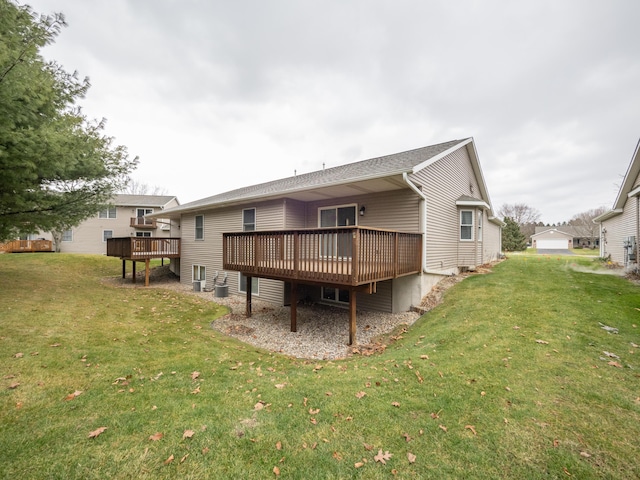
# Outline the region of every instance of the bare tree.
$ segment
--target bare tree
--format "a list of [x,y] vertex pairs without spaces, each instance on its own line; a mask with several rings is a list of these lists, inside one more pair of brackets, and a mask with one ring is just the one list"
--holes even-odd
[[148,184],[140,182],[130,177],[125,187],[121,193],[135,195],[168,195],[166,188],[158,186],[151,186]]
[[568,223],[569,225],[574,227],[576,232],[576,236],[583,238],[590,239],[590,244],[595,246],[595,239],[599,237],[599,225],[593,222],[594,218],[607,212],[608,210],[606,207],[603,206],[593,209],[574,215]]
[[540,219],[540,212],[534,208],[522,203],[518,203],[514,204],[503,204],[498,211],[498,215],[502,218],[509,218],[519,225],[521,231],[527,239],[535,233],[535,228],[536,224]]

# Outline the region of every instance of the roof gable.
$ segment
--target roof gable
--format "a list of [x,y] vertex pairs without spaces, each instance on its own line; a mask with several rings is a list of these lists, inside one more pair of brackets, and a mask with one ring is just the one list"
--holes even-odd
[[116,206],[152,207],[164,207],[173,200],[177,200],[176,196],[156,195],[145,195],[123,194],[114,194],[113,204]]
[[557,228],[548,228],[548,229],[538,232],[532,235],[531,234],[531,238],[539,236],[546,234],[558,234],[563,235],[570,238],[573,238],[573,235],[570,233],[564,232],[560,230]]
[[631,196],[640,196],[640,190],[639,185],[635,183],[640,174],[640,139],[637,144],[630,164],[628,168],[618,194],[611,210],[593,219],[594,222],[599,223],[622,213],[627,200]]

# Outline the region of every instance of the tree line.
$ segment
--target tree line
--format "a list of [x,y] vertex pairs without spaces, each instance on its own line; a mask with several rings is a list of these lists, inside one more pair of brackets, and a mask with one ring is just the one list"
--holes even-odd
[[502,233],[502,245],[504,251],[522,251],[526,249],[530,238],[535,232],[536,227],[545,226],[551,228],[561,226],[569,226],[573,228],[577,237],[589,239],[593,245],[599,236],[599,226],[592,220],[608,210],[604,207],[599,207],[576,214],[572,218],[557,225],[544,224],[540,219],[540,212],[536,209],[523,203],[515,204],[503,204],[498,211],[499,217],[503,218],[505,223]]

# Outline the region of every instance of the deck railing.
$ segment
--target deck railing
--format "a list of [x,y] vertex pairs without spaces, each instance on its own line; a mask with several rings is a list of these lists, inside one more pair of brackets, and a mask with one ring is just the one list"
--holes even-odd
[[52,241],[48,240],[15,240],[0,245],[0,251],[4,251],[8,253],[31,252],[52,252]]
[[125,259],[129,259],[166,258],[175,258],[180,257],[180,238],[164,238],[142,237],[120,237],[107,239],[107,256],[113,256]]
[[130,217],[130,226],[134,228],[145,229],[153,229],[157,228],[157,224],[156,219],[148,219],[144,217]]
[[223,269],[241,271],[244,275],[314,283],[357,286],[420,272],[421,268],[422,235],[359,227],[337,227],[330,228],[303,230],[240,232],[223,234]]

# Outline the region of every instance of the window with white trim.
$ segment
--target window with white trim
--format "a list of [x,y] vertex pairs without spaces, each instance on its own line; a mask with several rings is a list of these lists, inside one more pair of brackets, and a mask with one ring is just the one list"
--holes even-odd
[[62,232],[61,241],[64,242],[72,242],[73,240],[73,231],[71,230],[66,230]]
[[206,267],[203,265],[193,265],[192,272],[192,281],[202,281],[206,280]]
[[103,218],[114,219],[116,218],[116,208],[115,206],[111,206],[99,212],[99,218]]
[[478,218],[477,237],[478,241],[482,241],[482,237],[483,217],[483,212],[481,209],[478,213]]
[[103,230],[103,242],[106,242],[107,240],[108,239],[113,238],[113,230]]
[[256,211],[255,207],[250,209],[244,209],[242,213],[243,217],[243,231],[256,231]]
[[195,218],[195,240],[203,240],[204,238],[204,215],[196,215]]
[[138,237],[152,237],[152,236],[151,232],[137,231],[135,236]]
[[473,240],[473,210],[460,210],[460,241],[469,241]]

